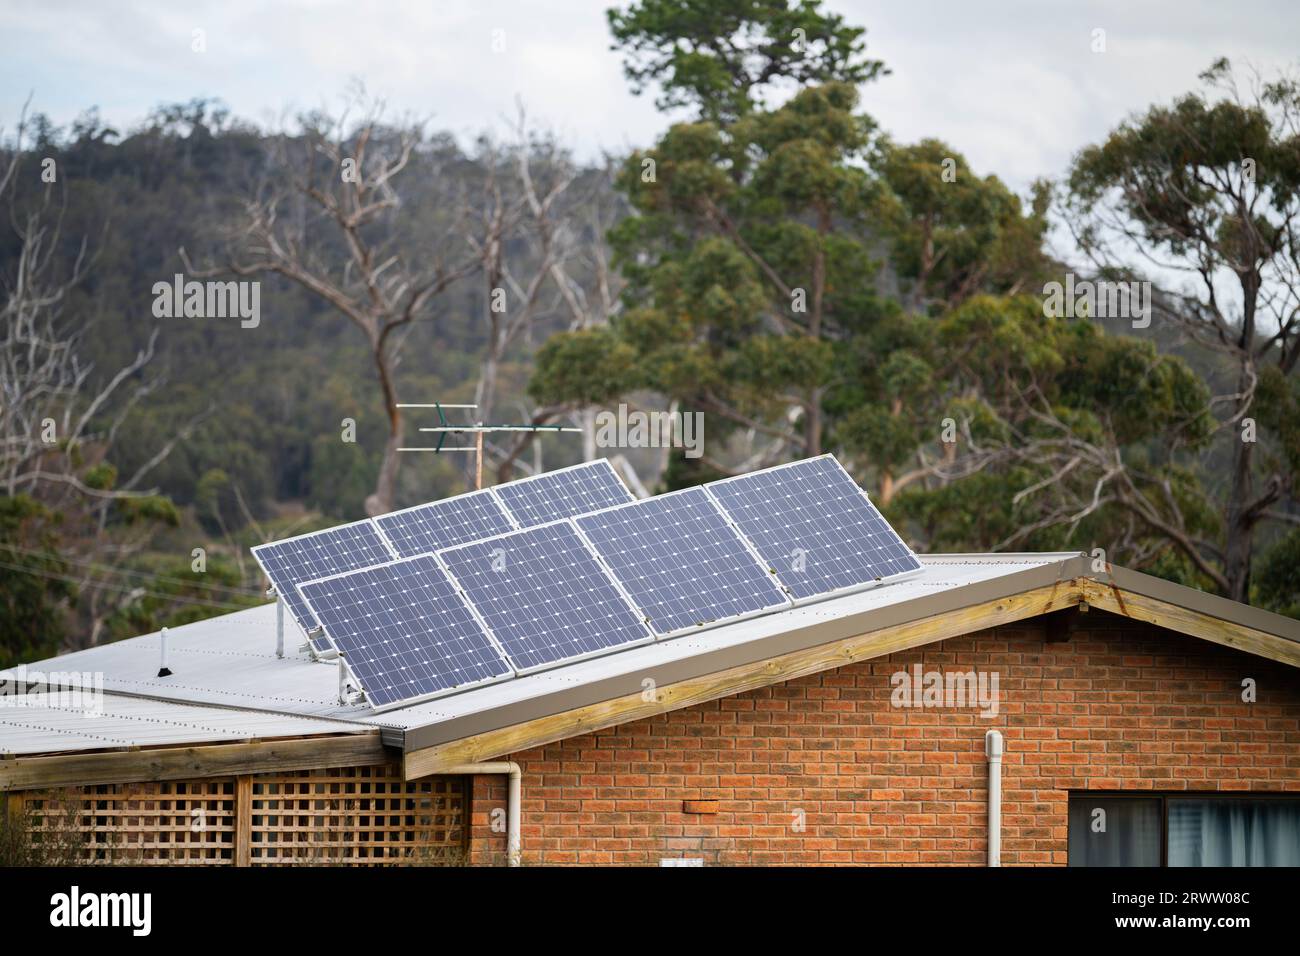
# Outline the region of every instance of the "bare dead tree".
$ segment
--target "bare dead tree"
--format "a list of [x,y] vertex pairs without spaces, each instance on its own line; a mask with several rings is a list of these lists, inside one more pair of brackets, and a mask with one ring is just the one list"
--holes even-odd
[[[181,249],[187,272],[199,277],[229,274],[240,276],[278,275],[290,280],[337,311],[365,336],[389,429],[375,486],[364,505],[370,516],[393,510],[402,439],[402,419],[394,373],[405,336],[416,322],[430,319],[435,299],[479,266],[475,256],[452,255],[463,229],[464,196],[450,191],[438,196],[448,224],[432,244],[416,247],[404,230],[399,180],[411,171],[424,140],[423,123],[407,121],[394,128],[383,123],[383,103],[365,101],[360,93],[356,100],[364,111],[358,123],[351,123],[346,108],[337,118],[319,113],[305,119],[302,133],[275,137],[266,183],[245,205],[242,221],[228,231],[224,261],[216,267],[197,269]],[[420,174],[431,177],[437,188],[445,179],[425,163]]]

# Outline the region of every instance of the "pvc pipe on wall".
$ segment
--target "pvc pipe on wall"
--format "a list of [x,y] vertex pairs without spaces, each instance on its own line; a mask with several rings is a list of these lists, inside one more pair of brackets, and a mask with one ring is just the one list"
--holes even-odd
[[986,733],[985,742],[986,757],[988,761],[988,839],[987,866],[1000,867],[1001,817],[1001,766],[1004,749],[1003,735],[997,730],[990,730]]
[[439,772],[440,774],[465,776],[485,774],[498,775],[508,775],[507,812],[507,866],[512,867],[519,867],[521,857],[521,812],[522,776],[520,766],[512,761],[499,761],[458,765]]

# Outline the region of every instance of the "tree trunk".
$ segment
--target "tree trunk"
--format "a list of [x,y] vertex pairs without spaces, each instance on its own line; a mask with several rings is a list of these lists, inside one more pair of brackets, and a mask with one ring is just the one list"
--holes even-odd
[[1224,554],[1224,573],[1230,589],[1226,597],[1248,604],[1254,526],[1256,517],[1245,512],[1252,495],[1252,470],[1253,444],[1242,440],[1239,433],[1235,438],[1232,478],[1227,512],[1226,543]]
[[[1239,426],[1236,430],[1230,495],[1227,508],[1226,539],[1224,554],[1224,574],[1229,586],[1228,598],[1248,604],[1253,537],[1253,531],[1259,517],[1246,512],[1252,496],[1253,443],[1243,441]],[[1242,325],[1238,345],[1241,350],[1241,366],[1237,382],[1238,395],[1245,396],[1248,392],[1255,337],[1256,310],[1260,284],[1258,272],[1253,268],[1239,275],[1243,298]],[[1238,212],[1245,219],[1247,211],[1242,205]],[[1244,407],[1237,410],[1244,415],[1249,409]]]
[[397,398],[388,363],[388,357],[382,343],[373,346],[373,354],[389,424],[389,435],[386,442],[374,492],[365,499],[365,509],[368,516],[372,517],[394,511],[396,484],[401,454],[399,450],[402,433],[401,412],[397,405]]

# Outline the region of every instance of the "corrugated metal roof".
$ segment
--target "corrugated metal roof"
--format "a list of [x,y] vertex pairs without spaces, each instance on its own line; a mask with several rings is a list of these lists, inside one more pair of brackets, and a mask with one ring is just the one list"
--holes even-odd
[[216,743],[370,730],[366,725],[281,714],[197,705],[108,694],[86,696],[80,701],[61,699],[55,695],[0,698],[0,754],[35,754],[181,744]]
[[[1066,573],[1078,559],[1077,553],[922,556],[924,572],[916,578],[616,653],[376,715],[365,704],[340,706],[337,701],[337,669],[333,664],[314,662],[296,650],[302,637],[287,620],[285,659],[276,658],[276,608],[269,604],[168,630],[168,663],[173,675],[159,679],[160,637],[155,633],[65,655],[28,666],[32,671],[99,674],[112,702],[101,717],[7,714],[0,708],[0,751],[35,753],[34,747],[62,739],[65,749],[230,739],[236,735],[274,737],[373,727],[387,728],[395,743],[405,731],[455,721],[473,713],[549,696],[561,690],[645,672],[839,619],[869,624],[877,612],[896,615],[927,604],[929,599],[1039,569],[1041,574]],[[83,683],[65,675],[64,682]]]

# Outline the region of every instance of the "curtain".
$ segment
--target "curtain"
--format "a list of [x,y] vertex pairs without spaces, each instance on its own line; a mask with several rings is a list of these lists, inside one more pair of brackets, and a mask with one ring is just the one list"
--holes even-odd
[[1170,798],[1168,802],[1168,866],[1300,866],[1300,800],[1206,799]]
[[1162,815],[1161,802],[1158,798],[1103,797],[1076,793],[1069,800],[1068,865],[1072,867],[1114,867],[1161,866]]

